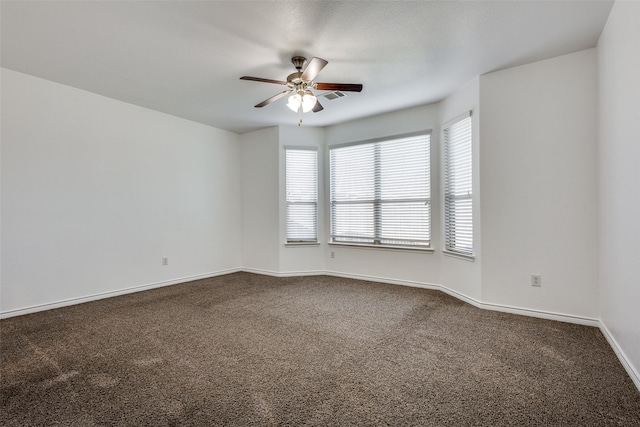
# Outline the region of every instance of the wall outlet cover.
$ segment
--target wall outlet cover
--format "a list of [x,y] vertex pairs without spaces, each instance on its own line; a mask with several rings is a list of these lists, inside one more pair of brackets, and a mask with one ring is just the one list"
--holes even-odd
[[531,286],[537,287],[541,287],[542,285],[542,279],[541,275],[537,274],[532,274],[531,277]]

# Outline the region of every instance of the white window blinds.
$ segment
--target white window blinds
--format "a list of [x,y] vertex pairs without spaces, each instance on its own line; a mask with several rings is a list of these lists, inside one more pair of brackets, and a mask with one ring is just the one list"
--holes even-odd
[[470,112],[444,129],[444,207],[445,229],[445,250],[463,255],[473,256],[473,223],[472,200],[472,124]]
[[430,166],[430,134],[424,133],[419,135],[404,136],[381,141],[334,147],[330,149],[330,196],[331,238],[333,242],[426,248],[431,246]]
[[318,216],[318,153],[316,149],[298,148],[285,148],[286,192],[286,226],[287,242],[317,242]]

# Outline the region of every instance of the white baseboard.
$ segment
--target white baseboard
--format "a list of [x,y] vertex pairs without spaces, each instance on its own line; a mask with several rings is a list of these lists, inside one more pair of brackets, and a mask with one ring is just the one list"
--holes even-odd
[[240,271],[250,273],[265,275],[276,277],[285,277],[308,276],[327,275],[327,272],[323,270],[296,271],[282,272],[261,269],[249,268],[243,267],[238,270]]
[[588,326],[599,327],[600,324],[598,319],[578,316],[560,313],[557,313],[540,310],[508,306],[498,304],[486,303],[481,302],[477,307],[489,310],[502,312],[538,318],[564,322],[584,325]]
[[597,319],[531,309],[522,308],[489,303],[485,303],[441,285],[428,283],[423,283],[414,281],[391,279],[382,277],[354,274],[349,274],[328,271],[323,274],[332,276],[341,277],[399,285],[423,288],[428,289],[439,290],[449,295],[472,305],[478,308],[489,310],[552,320],[598,327],[600,323]]
[[244,272],[279,277],[309,276],[324,275],[397,285],[415,287],[434,290],[438,290],[472,305],[478,308],[515,314],[552,320],[585,325],[599,327],[609,344],[612,348],[639,391],[640,391],[640,375],[631,363],[603,322],[596,319],[543,311],[482,302],[441,285],[373,276],[320,270],[280,272],[260,269],[246,268],[236,268],[179,278],[143,285],[76,298],[0,312],[0,319],[6,318],[83,303],[116,296],[202,279],[238,272]]
[[398,285],[423,288],[425,289],[440,290],[440,285],[435,285],[413,281],[398,279],[393,279],[382,277],[373,276],[338,272],[330,271],[325,271],[324,274],[329,276],[347,278],[366,281],[375,282]]
[[515,307],[482,302],[441,285],[414,281],[374,276],[321,270],[281,272],[261,269],[247,268],[241,268],[224,270],[148,284],[75,298],[0,312],[0,319],[12,317],[97,300],[156,288],[201,279],[242,271],[257,274],[279,277],[309,276],[324,275],[413,287],[443,291],[447,294],[479,308],[553,320],[599,327],[601,323],[596,319],[582,317],[564,314]]
[[634,367],[616,340],[602,321],[600,321],[599,326],[602,333],[620,361],[622,365],[632,380],[639,392],[640,390],[640,374]]
[[55,302],[42,304],[16,309],[0,312],[0,319],[8,318],[68,306],[97,300],[131,293],[138,292],[171,285],[202,279],[233,273],[240,271],[240,269],[228,269],[196,275],[184,277],[158,282],[111,291],[80,297],[61,300]]

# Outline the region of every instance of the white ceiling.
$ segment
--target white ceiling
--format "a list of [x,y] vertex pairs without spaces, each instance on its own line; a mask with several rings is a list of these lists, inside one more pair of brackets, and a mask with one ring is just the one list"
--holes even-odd
[[364,84],[364,90],[333,101],[323,100],[324,111],[304,114],[304,126],[323,126],[385,112],[439,101],[477,75],[596,46],[613,2],[609,1],[299,1],[43,1],[1,1],[1,62],[4,67],[202,123],[239,133],[281,124],[296,124],[299,116],[287,109],[285,97],[259,110],[252,106],[284,89],[279,85],[238,80],[244,75],[283,80],[295,70],[290,61],[292,55],[317,56],[330,61],[316,81]]

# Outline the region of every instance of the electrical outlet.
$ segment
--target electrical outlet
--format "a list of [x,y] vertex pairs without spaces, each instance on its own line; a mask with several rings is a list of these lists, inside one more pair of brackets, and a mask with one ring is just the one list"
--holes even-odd
[[168,257],[163,257],[162,260],[162,265],[164,266],[168,265]]
[[541,287],[542,285],[542,279],[541,275],[537,274],[531,274],[531,286],[536,287]]
[[331,258],[334,259],[335,257],[335,252],[333,251],[331,251]]

